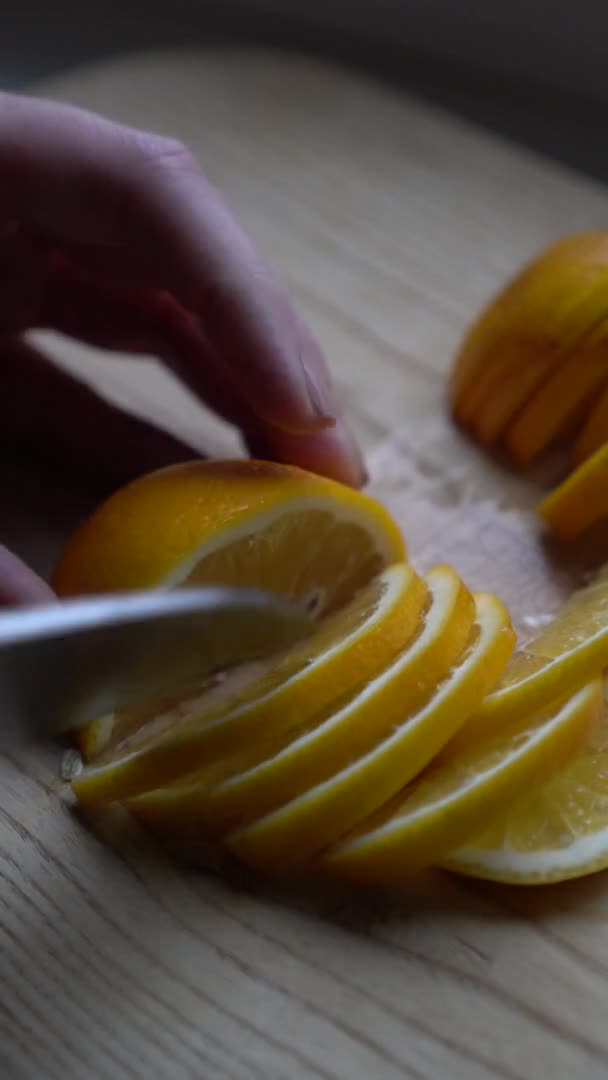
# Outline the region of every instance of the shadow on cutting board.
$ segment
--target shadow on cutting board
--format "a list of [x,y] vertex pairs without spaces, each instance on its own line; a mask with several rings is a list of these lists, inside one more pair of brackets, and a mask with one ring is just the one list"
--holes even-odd
[[442,925],[449,930],[471,920],[479,924],[528,922],[539,923],[554,917],[567,920],[569,916],[604,923],[608,915],[608,900],[605,871],[558,884],[529,887],[497,884],[460,876],[443,870],[424,870],[398,886],[372,888],[316,878],[272,879],[201,844],[195,855],[190,844],[187,855],[175,857],[121,808],[115,807],[95,811],[79,807],[73,810],[82,827],[133,870],[136,875],[161,884],[163,876],[178,877],[184,886],[204,899],[210,893],[223,892],[238,908],[238,897],[329,923],[356,937],[363,936],[385,940],[393,928],[441,916]]

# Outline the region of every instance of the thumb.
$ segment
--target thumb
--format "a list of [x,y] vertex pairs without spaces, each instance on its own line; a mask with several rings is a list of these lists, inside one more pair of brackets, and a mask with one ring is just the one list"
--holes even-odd
[[0,544],[0,607],[27,606],[52,602],[55,596],[48,584],[14,554],[5,547]]

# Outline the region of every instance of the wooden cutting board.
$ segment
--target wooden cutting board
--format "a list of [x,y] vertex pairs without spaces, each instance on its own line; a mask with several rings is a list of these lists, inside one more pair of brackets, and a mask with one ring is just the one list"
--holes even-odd
[[[559,888],[525,892],[430,875],[410,886],[364,899],[340,890],[303,895],[176,869],[137,828],[77,821],[58,796],[58,760],[29,757],[0,760],[0,1074],[8,1080],[82,1080],[86,1078],[326,1080],[520,1080],[604,1078],[608,1070],[608,884],[604,876]],[[577,571],[547,553],[533,519],[538,481],[509,476],[466,444],[444,417],[445,377],[463,328],[489,294],[521,261],[563,231],[606,225],[608,197],[604,191],[363,78],[292,56],[246,52],[196,52],[125,58],[80,70],[35,89],[187,140],[288,283],[327,351],[344,403],[369,454],[376,491],[399,516],[417,566],[449,557],[475,587],[495,587],[510,604],[521,629],[529,615],[548,610],[570,586]],[[153,362],[103,356],[49,336],[47,342],[60,362],[80,372],[106,393],[216,453],[238,453],[235,437],[191,402]],[[1,535],[46,569],[89,500],[40,468],[4,461]]]

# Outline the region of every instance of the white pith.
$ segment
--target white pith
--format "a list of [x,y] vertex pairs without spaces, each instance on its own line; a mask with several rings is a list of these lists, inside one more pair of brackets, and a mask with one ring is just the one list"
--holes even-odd
[[439,708],[446,699],[450,699],[455,687],[470,668],[478,665],[480,656],[496,633],[502,614],[484,594],[476,597],[477,609],[475,623],[479,628],[479,635],[475,644],[462,663],[454,668],[439,690],[419,712],[410,717],[372,751],[357,759],[354,763],[323,782],[306,791],[284,806],[262,818],[250,826],[246,826],[239,835],[255,836],[259,828],[263,834],[265,827],[291,815],[294,809],[309,803],[314,807],[316,800],[325,793],[331,793],[331,789],[338,783],[339,787],[350,778],[368,770],[374,761],[392,755],[406,732],[408,736],[413,726],[419,727]]
[[330,728],[338,727],[346,721],[349,716],[377,694],[381,688],[392,681],[402,668],[407,669],[429,645],[440,630],[445,620],[445,612],[453,593],[458,590],[459,581],[444,576],[440,570],[429,573],[427,581],[433,600],[425,619],[424,628],[412,646],[406,648],[380,675],[373,679],[346,704],[343,708],[329,716],[322,724],[298,738],[271,759],[244,773],[239,774],[221,785],[223,791],[237,786],[244,778],[256,773],[261,773],[269,766],[298,754],[301,747],[314,741]]
[[535,733],[530,732],[517,750],[504,757],[492,769],[473,774],[469,782],[459,787],[457,791],[449,791],[445,797],[423,805],[418,809],[403,815],[397,815],[377,829],[345,844],[339,853],[347,856],[358,854],[375,845],[378,840],[399,832],[403,821],[407,822],[408,827],[418,821],[432,815],[433,817],[444,808],[449,809],[451,803],[462,798],[470,790],[487,784],[489,779],[513,767],[514,763],[531,753],[538,745],[551,740],[552,733],[568,724],[571,716],[585,706],[587,698],[591,699],[596,691],[594,687],[585,687],[572,697],[550,720],[540,724]]
[[[321,652],[308,664],[295,672],[279,687],[274,687],[261,697],[246,702],[232,711],[209,722],[208,728],[230,725],[234,720],[253,708],[257,709],[259,705],[273,696],[287,683],[293,683],[305,678],[314,667],[327,664],[332,658],[348,647],[354,646],[359,638],[366,636],[369,632],[370,626],[383,617],[386,612],[397,605],[401,605],[405,580],[413,576],[413,571],[408,564],[400,563],[389,567],[379,575],[381,586],[378,602],[365,620],[354,628],[352,632],[337,640],[335,644]],[[89,775],[99,774],[110,769],[122,766],[146,753],[148,746],[142,746],[121,757],[120,761],[90,769]],[[197,715],[187,716],[188,731],[197,723]],[[178,732],[175,737],[188,738],[188,732]],[[165,737],[174,734],[170,730]]]

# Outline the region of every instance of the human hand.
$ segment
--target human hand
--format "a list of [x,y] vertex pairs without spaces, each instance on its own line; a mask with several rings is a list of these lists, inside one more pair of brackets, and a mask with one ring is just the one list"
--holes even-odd
[[[66,105],[0,94],[0,438],[43,451],[47,457],[85,463],[88,471],[115,484],[150,469],[192,457],[195,451],[161,431],[116,409],[56,366],[21,336],[27,331],[46,327],[103,348],[156,355],[198,397],[241,431],[247,448],[256,456],[290,461],[357,486],[366,479],[360,453],[337,410],[325,361],[316,342],[293,309],[287,295],[186,148],[172,140],[127,128]],[[0,547],[0,604],[48,600],[51,590],[10,553]]]

